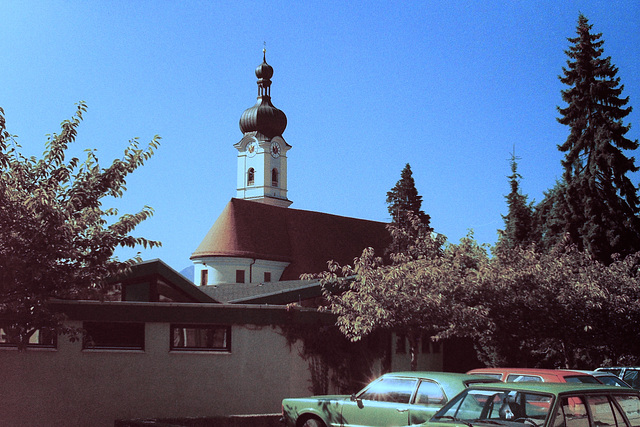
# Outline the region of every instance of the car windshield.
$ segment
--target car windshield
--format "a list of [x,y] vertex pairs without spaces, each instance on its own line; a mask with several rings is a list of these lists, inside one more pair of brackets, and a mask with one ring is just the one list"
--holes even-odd
[[506,390],[501,391],[477,389],[469,389],[464,393],[459,395],[434,415],[431,422],[456,423],[462,423],[470,426],[480,424],[517,426],[519,424],[534,427],[542,426],[548,417],[552,401],[552,396],[543,394]]

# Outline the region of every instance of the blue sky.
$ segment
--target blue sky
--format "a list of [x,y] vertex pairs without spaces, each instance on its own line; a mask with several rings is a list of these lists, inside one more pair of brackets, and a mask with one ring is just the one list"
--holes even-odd
[[317,1],[102,1],[7,1],[1,7],[0,48],[5,59],[0,71],[0,105],[5,111],[9,132],[16,134],[25,154],[40,155],[47,135],[59,131],[59,123],[73,115],[77,101],[85,100],[89,107],[71,154],[81,156],[85,148],[94,148],[105,167],[122,154],[130,138],[139,137],[144,143],[157,134],[164,138],[156,155],[129,178],[125,197],[113,203],[123,213],[134,212],[149,204],[156,213],[133,233],[163,242],[163,248],[141,252],[144,259],[161,258],[178,271],[192,264],[188,258],[236,191],[236,143],[242,136],[237,123],[243,111],[255,103],[257,91],[254,69],[261,61],[264,41],[267,48],[267,62],[274,67],[271,101],[289,117],[284,139],[293,147],[288,153],[289,197],[294,208],[387,222],[386,192],[395,185],[405,164],[410,162],[425,212],[432,216],[432,226],[455,243],[472,228],[479,242],[494,243],[506,209],[510,154],[515,146],[523,192],[537,202],[561,174],[561,154],[556,147],[568,136],[568,129],[556,122],[563,86],[558,79],[566,62],[567,37],[574,37],[578,13],[586,14],[595,32],[603,33],[605,56],[611,56],[634,110],[625,120],[633,126],[627,137],[638,140],[640,124],[640,1],[404,1]]

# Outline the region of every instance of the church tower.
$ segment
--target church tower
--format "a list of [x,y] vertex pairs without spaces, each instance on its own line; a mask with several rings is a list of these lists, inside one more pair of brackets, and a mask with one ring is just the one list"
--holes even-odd
[[266,61],[266,51],[263,49],[263,62],[256,68],[255,73],[257,78],[258,92],[257,102],[254,106],[245,110],[240,119],[239,126],[244,135],[240,141],[234,145],[238,152],[237,198],[283,207],[288,207],[292,203],[287,196],[287,152],[291,147],[282,136],[287,124],[286,114],[271,104],[270,88],[273,69]]

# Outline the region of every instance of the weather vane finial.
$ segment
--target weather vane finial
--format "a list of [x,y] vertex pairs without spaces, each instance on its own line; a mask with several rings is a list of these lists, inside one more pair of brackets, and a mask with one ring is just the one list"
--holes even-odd
[[263,41],[263,61],[266,62],[266,41]]

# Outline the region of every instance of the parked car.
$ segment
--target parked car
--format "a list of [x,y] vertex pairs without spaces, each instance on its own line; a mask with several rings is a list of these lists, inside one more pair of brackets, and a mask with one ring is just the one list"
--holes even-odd
[[580,383],[590,383],[597,384],[601,383],[596,378],[589,374],[577,371],[552,369],[518,368],[478,368],[467,372],[468,374],[489,376],[499,379],[504,382],[557,382]]
[[622,387],[629,388],[633,388],[629,384],[611,372],[605,371],[593,371],[581,370],[577,372],[586,373],[595,377],[597,380],[606,385]]
[[607,372],[612,373],[616,375],[631,386],[636,389],[640,389],[640,367],[602,367],[595,370],[601,372]]
[[455,397],[434,415],[429,421],[420,427],[472,426],[545,427],[579,427],[608,426],[631,427],[640,425],[640,392],[631,388],[611,387],[602,385],[569,383],[551,383],[514,382],[479,385],[475,385],[465,390]]
[[285,398],[282,403],[282,420],[288,427],[330,427],[346,425],[355,425],[375,427],[382,426],[404,426],[425,422],[450,399],[471,384],[500,382],[495,379],[456,373],[432,372],[398,372],[383,375],[360,391],[352,395],[317,396],[305,398]]

